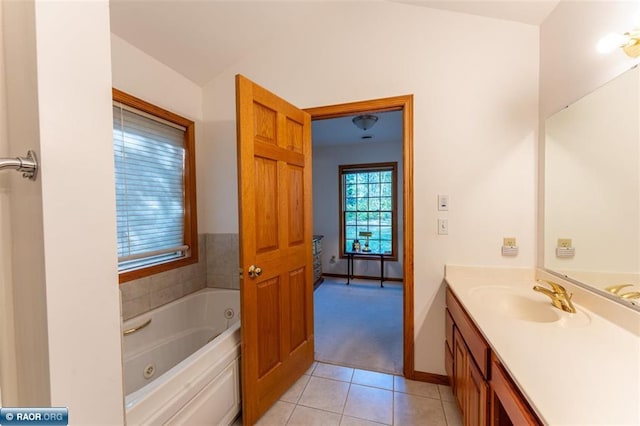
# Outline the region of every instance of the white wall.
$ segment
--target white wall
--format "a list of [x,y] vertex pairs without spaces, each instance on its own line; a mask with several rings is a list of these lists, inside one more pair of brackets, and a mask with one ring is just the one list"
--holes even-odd
[[[199,202],[206,203],[209,214],[202,222],[206,232],[237,232],[234,74],[241,73],[300,107],[310,107],[414,93],[415,214],[415,364],[418,371],[444,374],[444,304],[443,277],[445,264],[509,266],[534,266],[536,194],[535,179],[535,144],[537,139],[538,77],[538,28],[522,24],[387,2],[373,2],[362,8],[356,3],[315,3],[314,19],[298,23],[299,29],[287,39],[261,45],[260,53],[236,64],[204,87],[204,112],[207,140],[208,182],[225,182],[227,186],[208,189]],[[437,197],[438,193],[450,195],[449,236],[437,236]],[[502,237],[517,236],[520,252],[516,258],[503,258],[500,253]]]
[[[594,271],[639,274],[640,270],[640,72],[637,68],[626,72],[546,120],[545,161],[545,180],[550,183],[545,189],[545,267],[574,276],[566,271]],[[558,238],[571,238],[576,251],[573,258],[559,258],[554,254]]]
[[111,54],[113,87],[175,113],[196,121],[202,119],[202,88],[198,86],[183,76],[114,34],[111,34]]
[[25,153],[27,149],[36,149],[42,165],[37,183],[28,181],[15,174],[11,177],[12,251],[19,385],[18,406],[67,406],[73,424],[124,424],[120,313],[117,280],[115,204],[111,116],[111,76],[108,2],[53,2],[37,1],[5,2],[3,26],[6,58],[9,141],[10,152]]
[[202,145],[206,143],[202,121],[203,96],[201,88],[183,76],[114,34],[111,34],[111,54],[113,87],[155,105],[194,121],[196,130],[195,136],[198,210],[198,232],[202,233],[202,218],[208,215],[200,201],[205,187],[213,185],[207,184],[205,170],[207,163],[202,157],[203,150]]
[[[8,175],[4,172],[0,177],[0,406],[15,406],[17,386],[13,312],[13,299],[11,267],[11,225],[9,199],[10,195],[10,187]],[[9,157],[6,102],[6,83],[4,78],[0,78],[0,157]],[[5,76],[4,55],[4,33],[0,30],[0,75]],[[3,3],[0,3],[0,22],[2,22]],[[6,390],[3,395],[2,389]]]
[[[398,224],[398,261],[385,261],[385,277],[403,278],[403,235],[402,231],[403,209],[402,179],[403,175],[402,157],[403,153],[402,140],[397,143],[386,143],[364,142],[357,145],[313,147],[313,206],[314,234],[324,235],[322,256],[323,272],[338,274],[346,274],[347,270],[346,260],[340,259],[339,222],[339,165],[384,162],[398,162],[397,172],[398,178],[397,186]],[[376,277],[380,275],[380,261],[354,260],[354,274]],[[330,262],[331,256],[335,256],[335,263]]]
[[542,122],[552,114],[594,90],[640,61],[626,56],[620,49],[608,54],[601,54],[596,49],[597,42],[604,36],[610,33],[621,34],[637,27],[637,21],[640,11],[640,3],[624,1],[601,1],[582,2],[561,1],[540,27],[540,109]]
[[[35,406],[50,404],[49,362],[48,357],[48,336],[46,318],[46,298],[42,218],[42,201],[41,178],[35,182],[26,181],[15,172],[8,174],[11,223],[11,278],[14,308],[16,369],[17,382],[14,389],[3,388],[3,394],[11,394],[16,405]],[[2,28],[4,41],[7,103],[7,120],[8,150],[13,156],[24,155],[29,148],[39,153],[39,123],[37,89],[35,6],[33,1],[20,2],[3,2],[3,23]]]
[[640,6],[637,2],[611,1],[567,2],[562,1],[540,27],[540,116],[539,171],[538,176],[539,180],[538,227],[538,242],[537,265],[544,266],[544,178],[544,156],[544,123],[546,119],[566,106],[576,101],[630,68],[640,62],[638,58],[634,59],[627,57],[620,49],[607,54],[599,53],[595,47],[601,38],[610,33],[623,33],[637,27],[637,21],[640,11]]

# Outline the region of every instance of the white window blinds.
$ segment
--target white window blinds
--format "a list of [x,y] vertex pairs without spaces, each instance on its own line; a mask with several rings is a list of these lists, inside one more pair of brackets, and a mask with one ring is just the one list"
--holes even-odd
[[130,270],[164,262],[184,256],[189,247],[184,244],[185,202],[184,198],[185,128],[114,101],[113,115],[116,191],[118,257],[120,271]]

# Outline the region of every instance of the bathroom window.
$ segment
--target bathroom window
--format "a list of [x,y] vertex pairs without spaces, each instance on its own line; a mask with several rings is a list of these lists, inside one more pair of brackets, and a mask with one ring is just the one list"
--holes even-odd
[[194,122],[183,118],[113,88],[113,123],[117,222],[118,264],[121,283],[193,263],[198,261],[195,177]]
[[357,239],[360,243],[362,252],[366,244],[371,252],[378,253],[384,253],[389,259],[397,260],[397,162],[381,163],[350,165],[339,165],[340,191],[340,233],[341,255],[352,248],[353,241]]

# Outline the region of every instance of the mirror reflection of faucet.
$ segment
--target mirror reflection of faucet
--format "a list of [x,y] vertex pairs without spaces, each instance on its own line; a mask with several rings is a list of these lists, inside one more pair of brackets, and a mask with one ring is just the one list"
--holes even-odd
[[631,284],[619,284],[617,285],[609,286],[604,289],[609,292],[624,299],[636,299],[640,298],[640,292],[636,291],[632,292],[621,293],[622,288],[632,287],[635,285]]
[[550,298],[553,306],[566,312],[572,313],[576,313],[576,310],[571,300],[572,294],[567,292],[565,288],[559,284],[551,281],[542,280],[538,280],[538,282],[545,283],[549,285],[551,289],[536,285],[532,289],[546,295]]

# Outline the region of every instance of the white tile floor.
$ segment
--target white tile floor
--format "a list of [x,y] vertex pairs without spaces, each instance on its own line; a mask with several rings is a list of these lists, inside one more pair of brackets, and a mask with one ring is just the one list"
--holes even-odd
[[408,380],[399,376],[322,363],[315,363],[311,367],[256,424],[269,426],[290,425],[387,425],[414,425],[455,426],[461,425],[460,414],[450,387]]

